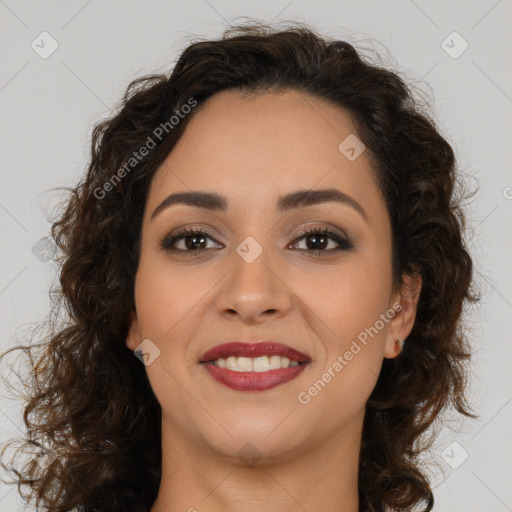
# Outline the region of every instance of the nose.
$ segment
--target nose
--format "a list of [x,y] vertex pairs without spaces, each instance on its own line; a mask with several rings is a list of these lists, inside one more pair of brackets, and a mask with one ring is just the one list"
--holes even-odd
[[271,264],[269,255],[264,251],[253,261],[245,259],[237,253],[233,253],[233,269],[223,281],[217,301],[218,313],[228,319],[238,318],[246,324],[258,324],[264,322],[273,317],[278,318],[286,316],[292,307],[293,301],[293,293],[287,285],[282,270],[281,272]]

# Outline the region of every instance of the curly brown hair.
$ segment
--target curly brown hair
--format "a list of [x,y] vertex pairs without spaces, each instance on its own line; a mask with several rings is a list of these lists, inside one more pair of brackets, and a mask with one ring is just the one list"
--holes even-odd
[[[23,418],[28,430],[23,447],[37,446],[58,456],[41,465],[31,458],[20,472],[11,464],[2,466],[18,478],[18,488],[30,486],[29,497],[52,512],[64,512],[78,506],[81,512],[148,511],[157,496],[161,472],[161,408],[152,392],[144,367],[125,344],[131,313],[134,309],[134,280],[138,264],[142,218],[149,187],[156,171],[180,138],[194,112],[169,127],[169,119],[193,100],[199,105],[218,92],[230,89],[249,93],[292,89],[311,94],[349,112],[365,145],[391,220],[393,284],[400,287],[403,275],[420,274],[423,283],[414,326],[400,357],[384,360],[380,376],[367,403],[359,465],[360,511],[411,510],[420,503],[424,512],[432,511],[434,499],[429,480],[420,468],[419,455],[430,446],[425,434],[449,405],[461,414],[475,419],[465,395],[470,349],[462,320],[464,305],[479,300],[474,288],[472,262],[463,237],[466,228],[460,175],[457,171],[454,152],[399,74],[369,61],[348,42],[321,37],[315,30],[299,22],[281,31],[264,24],[250,23],[229,28],[219,40],[198,41],[186,47],[170,74],[152,74],[131,81],[115,114],[95,126],[92,135],[91,160],[84,178],[68,193],[59,217],[52,224],[51,235],[59,251],[60,287],[49,292],[56,295],[47,332],[40,343],[14,347],[8,350],[23,350],[30,358],[30,379],[23,383],[27,391]],[[160,125],[168,128],[143,157],[130,161]],[[64,305],[66,321],[57,316]],[[35,361],[32,351],[43,348]]]

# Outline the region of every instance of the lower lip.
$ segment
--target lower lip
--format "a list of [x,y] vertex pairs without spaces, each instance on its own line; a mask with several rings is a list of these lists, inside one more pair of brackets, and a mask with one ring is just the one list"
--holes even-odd
[[262,391],[270,389],[290,381],[297,377],[308,365],[308,363],[300,364],[298,366],[271,370],[264,372],[240,372],[218,367],[211,363],[202,363],[202,365],[216,381],[232,389],[242,391]]

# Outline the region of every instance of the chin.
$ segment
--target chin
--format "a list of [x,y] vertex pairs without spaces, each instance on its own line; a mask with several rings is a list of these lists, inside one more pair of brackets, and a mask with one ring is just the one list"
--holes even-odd
[[[244,459],[261,459],[261,464],[287,460],[295,458],[300,452],[300,446],[304,449],[312,440],[311,436],[302,428],[291,422],[291,414],[289,424],[285,426],[282,413],[278,418],[261,418],[261,410],[258,415],[251,418],[251,415],[229,421],[223,421],[224,429],[216,429],[214,437],[207,434],[203,440],[220,456],[230,459],[240,459],[244,465],[248,465]],[[218,435],[221,430],[223,435]]]

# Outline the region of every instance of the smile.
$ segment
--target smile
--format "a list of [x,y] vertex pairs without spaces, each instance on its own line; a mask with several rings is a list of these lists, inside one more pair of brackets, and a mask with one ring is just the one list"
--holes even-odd
[[270,389],[295,379],[310,364],[310,358],[305,354],[285,345],[270,341],[255,343],[232,342],[214,347],[200,357],[200,363],[214,380],[232,389],[242,391],[262,391]]
[[286,357],[277,355],[271,356],[263,356],[254,358],[244,357],[236,357],[232,356],[225,358],[221,358],[208,362],[202,364],[214,380],[232,389],[240,391],[265,391],[295,379],[309,364],[309,362],[303,362],[291,361]]
[[229,370],[241,372],[266,372],[270,370],[276,370],[285,368],[298,366],[300,363],[296,361],[291,361],[289,358],[278,355],[269,356],[262,356],[253,358],[247,357],[242,357],[230,356],[226,358],[220,358],[212,361],[213,364],[221,368],[225,368]]

